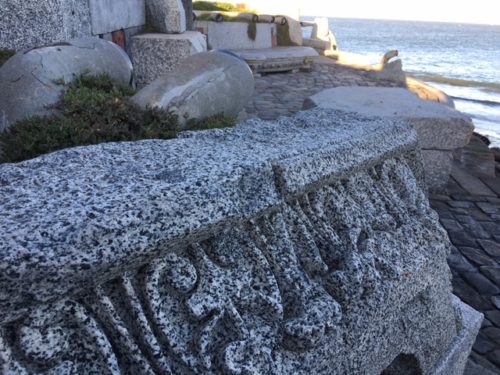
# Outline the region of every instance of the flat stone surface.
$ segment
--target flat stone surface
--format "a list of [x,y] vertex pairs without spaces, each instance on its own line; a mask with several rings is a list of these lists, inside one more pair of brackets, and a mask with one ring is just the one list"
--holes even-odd
[[183,60],[194,54],[204,52],[207,50],[206,40],[201,33],[193,31],[188,31],[182,34],[166,34],[152,33],[139,35],[132,37],[131,56],[134,67],[135,79],[140,88],[167,74],[180,65]]
[[146,23],[145,0],[121,0],[118,2],[115,0],[89,0],[90,12],[91,12],[92,32],[95,35],[109,33],[113,31],[123,29],[140,26],[144,25]]
[[405,89],[399,88],[375,87],[356,87],[348,86],[326,90],[311,97],[310,100],[314,105],[325,108],[330,108],[359,113],[366,116],[399,117],[411,122],[416,128],[419,135],[420,144],[423,149],[452,150],[466,145],[472,135],[473,127],[471,119],[464,114],[453,109],[435,102],[420,99],[416,95]]
[[209,49],[254,49],[271,48],[273,45],[273,34],[275,34],[275,25],[268,23],[253,23],[256,29],[255,40],[251,39],[248,35],[248,30],[251,25],[247,22],[202,22],[203,25],[198,25],[200,22],[196,22],[197,27],[204,26],[207,32]]
[[296,46],[297,47],[279,47],[271,48],[249,49],[244,49],[240,48],[234,49],[234,52],[238,54],[242,58],[246,60],[257,60],[261,61],[270,59],[297,58],[311,58],[319,56],[319,55],[313,48]]

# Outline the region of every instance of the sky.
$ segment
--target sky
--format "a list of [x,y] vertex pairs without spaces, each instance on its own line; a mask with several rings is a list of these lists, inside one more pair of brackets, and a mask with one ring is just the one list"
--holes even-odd
[[301,14],[305,16],[310,15],[320,15],[332,17],[389,19],[410,20],[468,23],[491,24],[500,25],[500,0],[476,0],[472,1],[462,0],[412,0],[408,1],[398,0],[336,0],[301,0]]

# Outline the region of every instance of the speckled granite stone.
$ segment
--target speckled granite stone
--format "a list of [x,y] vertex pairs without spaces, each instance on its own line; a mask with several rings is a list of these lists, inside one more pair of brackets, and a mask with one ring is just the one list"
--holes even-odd
[[[463,319],[453,306],[447,257],[449,242],[425,196],[416,132],[397,120],[370,119],[335,111],[317,109],[273,122],[249,121],[232,129],[182,134],[180,140],[106,144],[65,150],[22,163],[0,165],[0,236],[0,372],[11,374],[37,373],[80,374],[378,374],[402,358],[430,375],[437,364],[449,358]],[[474,335],[474,324],[468,324],[469,334]]]
[[188,31],[182,34],[170,34],[150,33],[137,35],[132,38],[131,52],[131,57],[134,67],[134,71],[136,83],[140,87],[147,85],[171,71],[180,65],[183,60],[190,56],[198,53],[207,51],[207,46],[205,38],[201,33],[194,31]]
[[92,35],[90,9],[87,1],[71,0],[6,0],[0,2],[0,14],[2,15],[0,25],[0,48],[19,50],[41,46],[54,42],[63,41]]

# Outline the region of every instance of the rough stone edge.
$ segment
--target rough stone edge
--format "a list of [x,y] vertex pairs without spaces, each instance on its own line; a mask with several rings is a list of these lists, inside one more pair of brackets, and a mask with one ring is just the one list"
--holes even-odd
[[[98,246],[92,245],[92,239],[124,229],[120,224],[108,222],[103,230],[94,225],[84,241],[61,243],[53,251],[73,258],[70,268],[57,271],[65,275],[71,267],[71,281],[64,285],[60,284],[48,295],[38,296],[37,286],[30,285],[27,291],[38,297],[21,306],[17,302],[11,304],[18,306],[3,314],[0,310],[0,321],[5,322],[17,317],[32,304],[49,302],[68,294],[73,294],[81,290],[82,283],[88,282],[90,276],[94,282],[103,282],[117,275],[124,264],[128,267],[137,266],[158,255],[153,249],[162,249],[191,241],[199,241],[215,231],[224,222],[239,220],[247,220],[257,214],[272,210],[275,205],[293,196],[360,170],[373,166],[376,161],[381,161],[401,153],[406,154],[417,147],[415,131],[409,126],[395,121],[390,121],[382,127],[381,137],[367,137],[373,133],[371,126],[360,126],[359,141],[353,142],[347,137],[336,138],[332,140],[316,139],[312,132],[317,126],[324,130],[325,123],[335,129],[334,124],[355,119],[362,122],[373,121],[379,124],[383,123],[381,118],[360,118],[336,111],[315,110],[308,114],[303,112],[294,118],[283,118],[277,122],[264,122],[260,125],[265,132],[262,136],[253,137],[252,122],[231,129],[200,132],[195,136],[186,138],[208,141],[211,147],[218,143],[218,138],[234,140],[239,138],[261,142],[267,140],[267,131],[276,131],[283,132],[283,137],[288,139],[292,135],[309,134],[309,141],[316,140],[312,146],[306,146],[299,142],[295,151],[287,151],[279,155],[279,159],[268,159],[266,163],[256,160],[257,164],[238,166],[239,172],[235,177],[233,167],[224,166],[224,172],[232,171],[228,184],[234,189],[238,186],[239,198],[228,207],[201,224],[199,220],[188,226],[186,222],[179,223],[166,235],[144,243],[140,238],[126,243],[127,247],[134,254],[108,254],[99,262],[92,261],[93,254],[99,251],[104,244]],[[51,160],[63,157],[66,162],[71,154],[78,158],[90,151],[96,154],[103,150],[116,148],[117,144],[107,144],[83,147],[60,151],[31,160],[13,165],[5,165],[6,170],[42,166]],[[284,192],[272,163],[283,161],[292,172],[283,181],[294,183],[294,188]],[[357,159],[350,159],[350,154],[339,153],[339,141],[348,143],[354,148],[359,148],[358,152],[361,156],[371,150],[371,155]],[[173,142],[171,141],[144,141],[120,144],[124,152],[135,148],[139,144]],[[381,142],[385,135],[394,138],[394,125],[401,131],[397,142]],[[263,196],[257,202],[253,197],[255,190],[249,188],[256,183]],[[322,166],[323,171],[301,174],[296,171]],[[6,253],[4,264],[8,268],[9,259],[17,258],[15,250]],[[294,130],[282,125],[285,120],[295,122]],[[185,185],[169,186],[172,195],[175,190],[182,191]],[[136,231],[140,229],[136,224],[127,226],[127,230]],[[313,114],[313,122],[308,125],[306,120]],[[335,163],[335,156],[340,156],[341,163]],[[29,280],[24,280],[23,285],[28,285]],[[146,205],[145,212],[152,207]],[[331,117],[338,119],[331,123]],[[64,244],[64,252],[59,251]],[[312,157],[316,154],[316,162]],[[80,253],[85,257],[77,257]],[[75,268],[82,272],[74,272]],[[114,242],[119,244],[122,239]],[[306,160],[303,164],[301,158]]]
[[457,297],[453,295],[452,302],[455,309],[458,329],[459,333],[450,345],[447,351],[442,356],[431,373],[433,375],[462,375],[464,371],[471,350],[482,323],[484,316],[463,302]]

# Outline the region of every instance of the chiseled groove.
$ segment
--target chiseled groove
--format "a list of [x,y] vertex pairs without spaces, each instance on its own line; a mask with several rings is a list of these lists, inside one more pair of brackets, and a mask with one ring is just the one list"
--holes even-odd
[[151,328],[150,323],[145,314],[142,304],[137,295],[132,275],[127,275],[122,278],[122,284],[125,294],[128,298],[119,297],[125,302],[121,310],[125,314],[124,318],[130,317],[131,332],[135,337],[138,345],[156,373],[160,375],[167,375],[172,373],[168,359],[163,352],[159,343]]
[[[137,295],[144,309],[144,313],[148,320],[151,328],[162,349],[170,360],[170,365],[173,373],[179,372],[188,375],[194,375],[198,372],[194,371],[198,366],[196,359],[193,357],[185,355],[182,351],[185,347],[179,348],[178,342],[173,344],[166,334],[162,322],[158,318],[154,312],[155,305],[152,302],[156,296],[158,300],[162,288],[160,285],[161,276],[160,275],[162,268],[161,262],[155,262],[154,264],[143,267],[136,277],[136,282],[139,286],[138,289],[142,291]],[[184,299],[176,295],[176,299]],[[190,352],[188,347],[185,352]],[[168,293],[173,293],[170,289]]]
[[95,295],[88,301],[90,309],[101,323],[103,329],[110,341],[118,358],[118,362],[121,370],[124,374],[133,373],[139,373],[147,375],[156,375],[131,334],[126,325],[120,318],[118,313],[110,297],[104,291],[101,287],[97,287],[95,291]]

